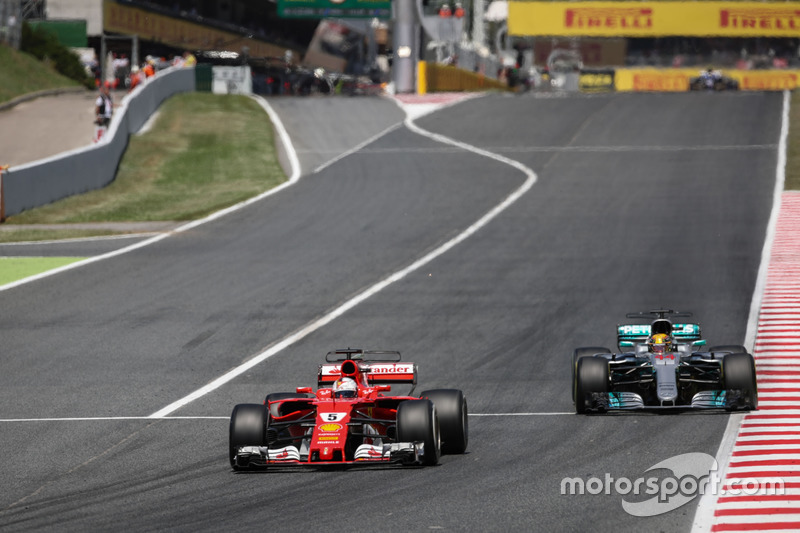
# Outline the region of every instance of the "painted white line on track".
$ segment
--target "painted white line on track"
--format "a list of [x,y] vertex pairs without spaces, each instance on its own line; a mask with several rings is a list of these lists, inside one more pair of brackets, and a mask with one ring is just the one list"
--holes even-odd
[[354,153],[359,151],[376,140],[397,129],[403,124],[400,122],[391,126],[376,134],[352,148],[321,165],[314,169],[313,173],[318,173],[346,157],[350,156]]
[[269,116],[287,152],[292,172],[287,181],[259,195],[212,214],[206,217],[180,226],[169,232],[162,233],[145,240],[117,250],[83,260],[0,286],[0,291],[4,291],[63,272],[122,255],[155,243],[164,239],[175,233],[180,233],[217,219],[271,196],[296,183],[300,178],[300,167],[299,160],[286,130],[278,115],[264,98],[254,94],[252,98],[256,100]]
[[[768,224],[755,288],[752,297],[745,338],[744,346],[749,348],[754,346],[759,326],[759,313],[764,300],[771,263],[772,251],[777,232],[778,219],[781,211],[782,197],[785,181],[785,170],[787,158],[787,142],[789,130],[790,91],[783,91],[781,120],[772,207]],[[724,479],[727,473],[731,457],[744,415],[737,414],[730,417],[716,454],[716,459],[718,466],[717,475]],[[692,532],[697,533],[711,531],[719,518],[715,515],[718,497],[713,491],[708,491],[700,497],[694,518]]]
[[388,276],[345,302],[325,315],[296,331],[249,360],[186,396],[170,404],[150,416],[154,418],[166,416],[213,391],[338,318],[364,301],[427,264],[473,235],[513,204],[533,186],[537,179],[533,170],[518,162],[507,158],[420,128],[415,124],[409,114],[404,123],[407,127],[416,133],[442,143],[449,144],[508,165],[521,171],[526,177],[522,185],[507,196],[504,200],[459,234],[406,267]]
[[[106,416],[104,417],[79,417],[49,418],[12,418],[0,419],[0,423],[21,423],[44,422],[73,422],[96,421],[132,421],[139,420],[143,421],[164,420],[230,420],[230,416],[161,416],[157,417],[151,416]],[[519,416],[524,417],[547,416],[575,416],[575,412],[525,412],[523,413],[469,413],[468,417],[498,417]]]
[[482,417],[496,417],[519,416],[531,417],[532,416],[576,416],[576,412],[526,412],[524,413],[469,413],[468,417],[469,416]]
[[206,419],[215,420],[220,419],[229,420],[230,416],[168,416],[156,418],[148,416],[107,416],[105,417],[75,417],[53,418],[16,418],[0,419],[0,423],[18,423],[41,422],[73,422],[96,421],[120,421],[143,420],[149,421],[156,420],[201,420]]
[[143,238],[150,237],[164,232],[147,232],[145,233],[131,233],[111,235],[87,237],[80,237],[65,239],[34,241],[25,241],[0,243],[1,247],[14,246],[27,246],[29,247],[33,245],[70,244],[86,242],[103,241],[108,241],[137,238]]

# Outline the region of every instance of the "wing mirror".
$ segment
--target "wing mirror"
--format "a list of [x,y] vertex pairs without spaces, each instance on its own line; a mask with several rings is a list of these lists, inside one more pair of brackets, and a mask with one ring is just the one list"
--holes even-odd
[[707,341],[705,340],[698,340],[692,342],[692,346],[705,346],[707,343]]
[[297,387],[296,390],[297,393],[312,393],[313,391],[312,387]]
[[620,341],[619,343],[619,347],[634,347],[634,345],[635,345],[633,341]]

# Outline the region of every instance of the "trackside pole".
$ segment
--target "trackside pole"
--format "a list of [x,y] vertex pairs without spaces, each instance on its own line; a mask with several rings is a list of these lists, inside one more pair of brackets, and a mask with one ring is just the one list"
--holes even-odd
[[420,28],[416,18],[416,0],[397,0],[394,4],[394,19],[393,38],[395,55],[392,68],[393,72],[392,78],[395,86],[395,92],[399,94],[406,93],[414,93],[417,89],[415,79],[419,46],[419,34]]
[[5,201],[3,183],[3,178],[4,172],[10,167],[7,165],[0,165],[0,223],[5,222],[5,209],[4,207]]

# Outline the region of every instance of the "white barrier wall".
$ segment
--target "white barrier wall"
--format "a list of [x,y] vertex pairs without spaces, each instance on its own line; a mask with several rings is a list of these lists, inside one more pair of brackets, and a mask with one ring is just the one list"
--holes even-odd
[[195,77],[194,68],[182,68],[174,67],[162,71],[124,97],[121,103],[115,107],[114,115],[108,130],[103,139],[97,144],[63,153],[46,159],[10,168],[3,175],[3,201],[5,216],[11,216],[25,210],[44,205],[69,196],[104,187],[114,180],[119,163],[126,148],[130,135],[136,133],[165,99],[177,93],[195,91]]

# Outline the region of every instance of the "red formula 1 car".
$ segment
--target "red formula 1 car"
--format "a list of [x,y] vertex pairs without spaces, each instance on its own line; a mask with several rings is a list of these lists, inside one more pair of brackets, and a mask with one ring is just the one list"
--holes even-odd
[[[460,454],[466,451],[468,440],[467,403],[462,391],[454,389],[439,389],[423,392],[419,398],[411,395],[417,379],[417,366],[413,363],[401,362],[400,352],[348,350],[329,352],[318,370],[318,389],[315,394],[310,387],[298,387],[295,391],[268,394],[263,404],[238,404],[233,410],[230,421],[229,444],[230,463],[234,470],[281,466],[359,465],[395,463],[409,465],[436,465],[441,454]],[[411,390],[407,396],[386,395],[393,384],[411,384]]]

